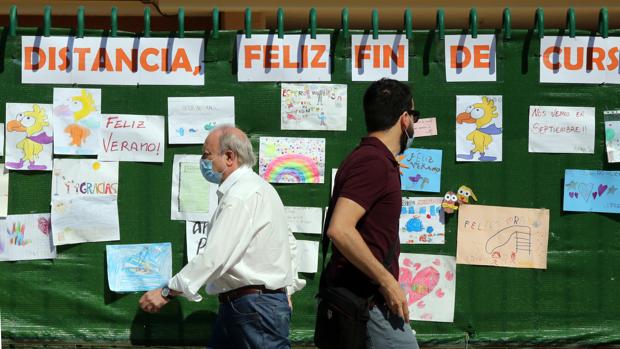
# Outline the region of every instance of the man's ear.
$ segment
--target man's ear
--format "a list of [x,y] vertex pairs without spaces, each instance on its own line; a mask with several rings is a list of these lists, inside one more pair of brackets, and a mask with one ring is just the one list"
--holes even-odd
[[227,165],[232,165],[237,159],[237,155],[231,150],[226,150],[224,154],[225,156]]

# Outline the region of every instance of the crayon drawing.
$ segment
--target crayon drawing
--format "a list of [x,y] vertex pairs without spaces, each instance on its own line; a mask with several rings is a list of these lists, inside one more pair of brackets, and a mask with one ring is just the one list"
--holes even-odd
[[620,162],[620,110],[615,110],[611,111],[604,111],[605,133],[605,139],[608,162],[611,163],[615,163]]
[[445,217],[441,206],[443,197],[412,197],[410,198],[403,198],[403,203],[399,223],[399,235],[401,244],[443,244],[445,241]]
[[9,174],[4,165],[5,164],[0,164],[0,217],[7,217],[8,206],[9,186]]
[[502,96],[457,96],[456,121],[456,153],[457,161],[502,161]]
[[265,137],[260,137],[259,162],[259,173],[263,178],[272,183],[324,183],[325,163],[325,139],[321,138]]
[[99,136],[101,112],[101,89],[61,88],[54,88],[53,107],[54,149],[54,154],[77,155],[97,155],[99,148]]
[[61,245],[87,242],[110,241],[120,240],[120,232],[117,200],[115,195],[97,195],[85,196],[73,196],[57,197],[52,200],[51,214],[52,222],[53,241],[56,246]]
[[106,246],[108,284],[111,291],[121,292],[148,291],[166,285],[172,274],[172,256],[170,243],[154,243],[152,244],[111,245]]
[[281,87],[281,129],[286,130],[319,130],[346,131],[347,117],[347,85],[327,84],[289,84],[283,83]]
[[202,144],[212,129],[223,124],[235,125],[235,109],[233,96],[225,97],[168,97],[168,140],[169,144]]
[[399,282],[406,295],[411,320],[442,322],[453,322],[455,303],[456,267],[455,257],[449,256],[402,253],[399,258]]
[[53,129],[51,125],[51,115],[52,105],[46,104],[6,103],[6,160],[5,164],[6,168],[13,170],[28,170],[51,171],[52,167],[53,145]]
[[56,249],[53,243],[50,228],[50,214],[26,214],[24,215],[10,215],[4,220],[0,221],[0,261],[34,260],[37,259],[51,259],[56,258]]
[[440,192],[442,161],[442,150],[430,149],[423,149],[409,148],[401,155],[397,157],[400,165],[401,181],[401,190],[428,192]]
[[546,269],[547,263],[547,249],[549,229],[549,210],[463,204],[458,208],[457,264],[485,265],[504,267]]
[[566,169],[565,173],[563,203],[563,211],[593,212],[610,213],[620,213],[620,186],[620,171],[580,170]]

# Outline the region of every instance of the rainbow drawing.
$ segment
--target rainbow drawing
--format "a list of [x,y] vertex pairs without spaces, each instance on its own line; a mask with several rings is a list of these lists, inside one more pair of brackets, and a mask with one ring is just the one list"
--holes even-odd
[[263,178],[272,183],[321,183],[321,177],[320,172],[314,160],[307,156],[299,154],[286,154],[275,158],[268,164],[263,174]]

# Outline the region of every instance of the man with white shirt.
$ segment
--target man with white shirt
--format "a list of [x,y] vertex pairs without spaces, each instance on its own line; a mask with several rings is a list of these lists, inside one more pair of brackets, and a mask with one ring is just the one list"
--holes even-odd
[[290,348],[288,337],[291,312],[289,295],[305,286],[305,280],[298,279],[295,260],[296,242],[287,225],[284,207],[275,189],[252,170],[255,159],[249,139],[240,129],[230,126],[221,126],[211,131],[204,144],[200,168],[205,179],[220,185],[217,192],[219,203],[210,225],[207,247],[168,282],[168,286],[146,292],[140,299],[140,307],[147,312],[157,312],[173,297],[181,295],[195,302],[203,299],[197,292],[205,283],[207,294],[218,295],[220,303],[211,348],[255,348],[259,349],[278,348]]

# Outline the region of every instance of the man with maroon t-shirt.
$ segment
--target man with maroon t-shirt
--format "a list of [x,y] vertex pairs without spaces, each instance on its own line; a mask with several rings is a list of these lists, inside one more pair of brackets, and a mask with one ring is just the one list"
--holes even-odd
[[408,307],[405,295],[398,282],[398,260],[400,252],[398,229],[400,212],[402,204],[399,165],[395,157],[409,147],[413,139],[413,125],[419,114],[413,110],[413,101],[409,87],[403,83],[389,79],[382,79],[373,83],[366,91],[363,103],[368,134],[359,145],[344,161],[338,169],[326,222],[328,236],[334,245],[331,258],[325,270],[324,281],[326,285],[345,287],[362,298],[373,297],[367,329],[366,348],[401,348],[414,349],[419,347],[409,323]]

